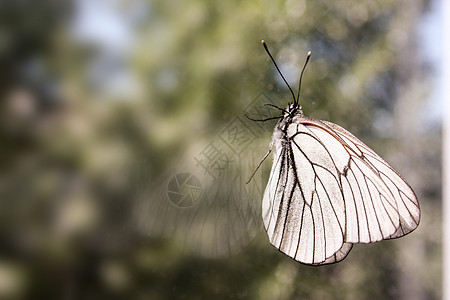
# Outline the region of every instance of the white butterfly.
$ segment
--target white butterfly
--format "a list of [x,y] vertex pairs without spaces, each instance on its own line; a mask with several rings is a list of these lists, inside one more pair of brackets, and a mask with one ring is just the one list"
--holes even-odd
[[[277,108],[284,112],[275,128],[269,151],[265,157],[273,150],[274,160],[268,183],[263,197],[262,208],[263,221],[271,244],[298,262],[311,265],[320,265],[338,262],[345,258],[355,243],[368,243],[400,237],[412,231],[418,226],[420,219],[420,210],[418,201],[412,189],[394,169],[372,150],[347,130],[333,123],[305,117],[290,87],[289,88],[295,100],[284,109]],[[278,71],[279,70],[264,41],[262,42]],[[310,52],[301,73],[302,75],[310,56]],[[301,85],[301,74],[299,90]]]

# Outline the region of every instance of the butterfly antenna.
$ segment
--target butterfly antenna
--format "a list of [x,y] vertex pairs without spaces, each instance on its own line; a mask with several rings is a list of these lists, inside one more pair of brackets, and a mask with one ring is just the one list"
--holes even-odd
[[295,103],[296,100],[295,95],[293,91],[289,85],[287,81],[281,72],[275,61],[268,48],[264,40],[261,41],[261,42],[263,45],[265,49],[265,50],[271,59],[275,66],[278,72],[281,76],[283,80],[289,89],[293,97]]
[[299,82],[299,86],[296,100],[295,101],[297,105],[299,102],[299,98],[301,87],[302,77],[305,69],[309,60],[311,55],[311,51],[309,51],[307,55],[306,60],[302,69],[300,76]]

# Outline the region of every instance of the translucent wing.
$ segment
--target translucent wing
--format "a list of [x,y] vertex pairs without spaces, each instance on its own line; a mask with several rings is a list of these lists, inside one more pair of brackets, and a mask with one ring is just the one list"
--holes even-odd
[[413,191],[397,172],[372,150],[343,128],[333,123],[302,117],[287,127],[288,142],[274,139],[274,161],[270,177],[263,199],[263,220],[271,243],[281,251],[298,261],[307,264],[317,265],[337,262],[345,258],[354,243],[368,243],[402,236],[414,230],[419,223],[420,213],[418,201]]

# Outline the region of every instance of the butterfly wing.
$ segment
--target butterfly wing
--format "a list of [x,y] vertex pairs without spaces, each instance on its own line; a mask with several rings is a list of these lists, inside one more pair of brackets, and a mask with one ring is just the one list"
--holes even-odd
[[343,128],[331,122],[321,121],[325,124],[336,134],[343,140],[344,146],[349,150],[356,163],[359,159],[368,166],[382,181],[388,188],[392,197],[389,201],[396,203],[400,223],[395,232],[388,237],[383,236],[384,239],[389,238],[396,238],[407,234],[414,230],[418,225],[420,221],[420,207],[416,196],[412,189],[405,181],[398,172],[397,172],[385,161],[372,150],[352,134]]
[[317,265],[337,262],[345,258],[354,243],[367,243],[401,236],[410,232],[417,227],[420,217],[418,201],[412,190],[404,181],[401,176],[372,150],[343,128],[332,123],[320,121],[312,118],[302,117],[294,123],[290,124],[287,131],[288,141],[274,140],[274,161],[269,181],[263,199],[263,220],[271,243],[281,251],[298,261],[307,264]]

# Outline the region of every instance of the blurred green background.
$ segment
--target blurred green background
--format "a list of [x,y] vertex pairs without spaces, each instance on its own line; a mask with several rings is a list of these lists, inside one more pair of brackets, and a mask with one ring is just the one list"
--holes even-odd
[[[421,25],[435,3],[427,1],[360,0],[317,1],[307,0],[269,1],[139,0],[45,0],[37,1],[7,1],[0,3],[0,165],[0,298],[69,299],[441,299],[441,133],[439,117],[429,113],[433,110],[433,67],[428,59]],[[275,121],[262,124],[248,121],[244,113],[257,119],[278,114],[262,104],[269,102],[283,107],[292,99],[260,43],[264,38],[294,91],[307,51],[313,52],[304,76],[300,102],[306,115],[335,122],[355,134],[396,168],[414,189],[421,205],[422,219],[418,229],[404,238],[367,245],[356,245],[344,262],[330,266],[310,267],[295,262],[270,245],[262,225],[260,207],[272,160],[268,159],[249,184],[244,184],[268,149]]]

